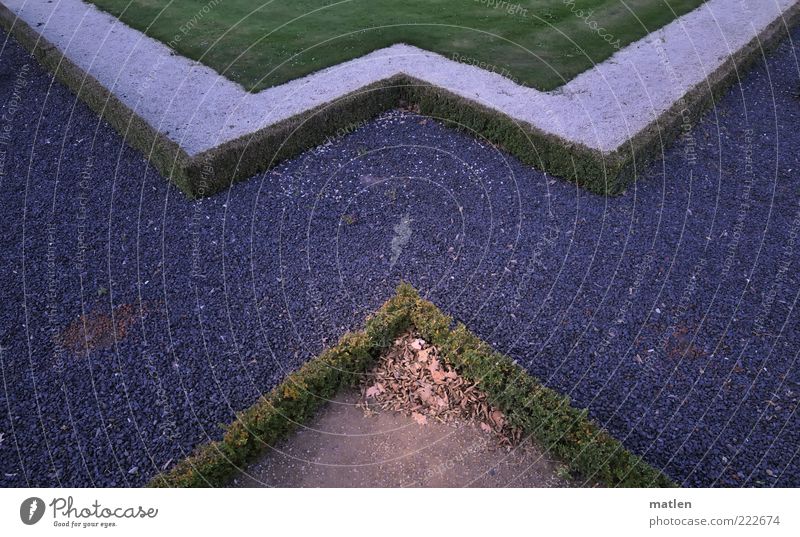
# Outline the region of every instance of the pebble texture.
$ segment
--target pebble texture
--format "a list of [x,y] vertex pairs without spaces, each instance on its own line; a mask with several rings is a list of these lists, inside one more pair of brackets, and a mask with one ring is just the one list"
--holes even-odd
[[362,321],[388,297],[401,279],[557,390],[567,394],[628,447],[686,486],[800,486],[800,369],[798,365],[800,269],[800,68],[797,30],[725,96],[705,118],[619,198],[596,197],[530,169],[479,140],[408,112],[392,111],[348,134],[214,197],[192,203],[154,171],[124,140],[40,69],[17,44],[0,33],[0,210],[2,214],[0,345],[0,485],[5,486],[136,486],[220,432],[220,427],[287,374]]

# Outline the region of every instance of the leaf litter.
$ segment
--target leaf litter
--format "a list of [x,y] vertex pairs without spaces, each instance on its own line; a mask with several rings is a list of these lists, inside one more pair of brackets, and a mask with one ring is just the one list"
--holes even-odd
[[491,405],[486,394],[479,389],[477,383],[468,381],[459,375],[456,370],[441,357],[437,348],[413,333],[406,333],[395,340],[394,344],[379,360],[376,366],[361,385],[359,406],[368,414],[374,413],[376,409],[398,412],[411,418],[421,426],[434,422],[456,425],[470,423],[496,439],[499,446],[509,449],[519,445],[523,437],[522,430],[511,425],[502,412]]

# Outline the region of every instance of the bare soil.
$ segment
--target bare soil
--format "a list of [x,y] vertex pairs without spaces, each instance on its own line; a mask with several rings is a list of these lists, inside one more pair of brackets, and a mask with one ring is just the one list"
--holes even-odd
[[231,484],[238,487],[570,487],[578,484],[558,475],[559,464],[530,442],[523,441],[521,445],[510,450],[498,446],[494,435],[481,430],[475,423],[447,424],[430,421],[424,426],[398,412],[388,411],[368,415],[358,406],[361,400],[360,393],[353,390],[343,393],[319,412],[317,416],[293,435],[272,448]]
[[478,385],[463,378],[440,356],[437,348],[411,332],[398,337],[393,346],[385,352],[358,390],[348,390],[332,401],[309,423],[300,427],[297,433],[272,448],[235,480],[234,486],[321,487],[566,487],[574,485],[560,465],[509,423],[502,412],[492,406]]

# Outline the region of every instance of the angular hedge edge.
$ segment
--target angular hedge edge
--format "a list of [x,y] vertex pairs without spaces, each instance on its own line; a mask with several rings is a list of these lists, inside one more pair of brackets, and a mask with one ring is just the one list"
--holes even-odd
[[452,321],[433,304],[421,298],[411,286],[401,283],[395,295],[367,320],[364,331],[345,334],[337,344],[306,364],[237,417],[227,428],[222,440],[206,443],[167,472],[153,477],[149,487],[190,487],[223,486],[247,463],[308,419],[343,386],[356,384],[369,369],[382,351],[390,346],[398,335],[413,326],[426,340],[438,347],[443,358],[451,364],[467,379],[476,382],[488,395],[492,403],[505,412],[509,420],[537,440],[546,450],[562,460],[575,475],[610,486],[631,487],[665,487],[676,486],[667,476],[624,448],[621,443],[591,421],[587,411],[571,407],[569,399],[546,387],[507,357],[495,351],[460,324],[453,327]]
[[90,108],[122,135],[127,144],[144,154],[162,175],[173,180],[178,187],[186,193],[189,179],[177,173],[188,165],[190,158],[177,144],[153,128],[92,76],[68,58],[56,47],[14,14],[0,2],[0,25],[20,42],[45,69],[53,73],[56,78],[72,91]]
[[516,121],[502,113],[432,85],[401,75],[377,82],[330,102],[192,157],[167,137],[154,129],[105,88],[0,3],[0,23],[31,51],[38,61],[122,134],[128,144],[145,154],[160,173],[168,178],[190,198],[209,196],[315,146],[348,129],[404,102],[418,104],[421,112],[482,136],[527,164],[598,194],[615,195],[624,192],[647,163],[653,160],[680,135],[682,123],[696,121],[739,76],[739,71],[758,58],[761,51],[775,44],[800,17],[800,4],[793,6],[785,17],[778,19],[646,128],[636,134],[617,151],[605,153],[547,134],[528,124]]

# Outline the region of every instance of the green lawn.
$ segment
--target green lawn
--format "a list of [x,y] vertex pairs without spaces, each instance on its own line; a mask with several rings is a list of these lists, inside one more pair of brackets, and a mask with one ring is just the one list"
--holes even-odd
[[552,90],[628,44],[702,4],[704,0],[550,0],[524,0],[505,2],[496,0],[232,0],[88,0],[138,29],[174,47],[179,53],[202,62],[254,92],[399,42],[406,43],[471,63],[484,62],[483,68],[493,69],[518,82],[543,90]]

